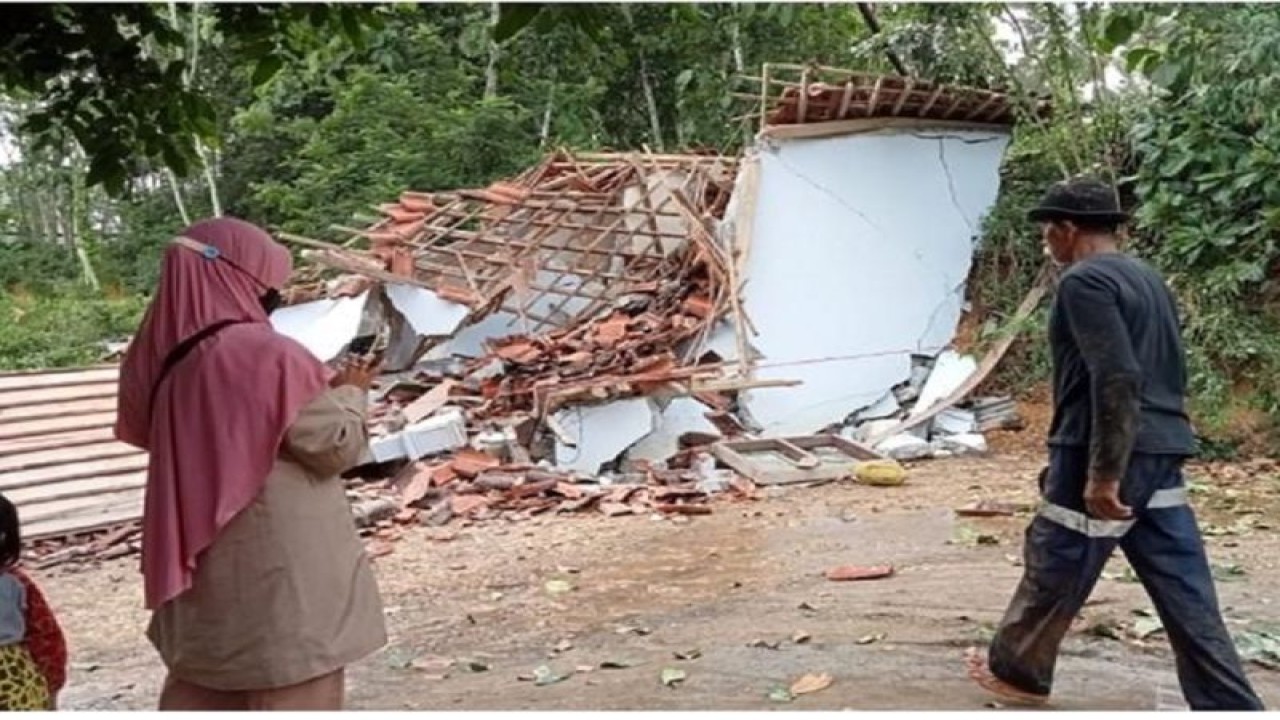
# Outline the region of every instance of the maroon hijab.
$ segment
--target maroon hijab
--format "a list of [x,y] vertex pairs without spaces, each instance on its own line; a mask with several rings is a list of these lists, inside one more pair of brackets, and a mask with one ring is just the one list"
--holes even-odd
[[[303,346],[273,330],[259,298],[270,289],[281,289],[293,270],[289,252],[260,228],[235,218],[218,218],[193,224],[165,251],[158,289],[123,362],[120,384],[116,437],[150,452],[145,504],[142,560],[147,608],[154,609],[190,588],[199,554],[210,546],[219,531],[261,492],[285,433],[303,407],[324,391],[329,373]],[[230,323],[202,341],[161,379],[165,359],[179,344],[211,326]]]

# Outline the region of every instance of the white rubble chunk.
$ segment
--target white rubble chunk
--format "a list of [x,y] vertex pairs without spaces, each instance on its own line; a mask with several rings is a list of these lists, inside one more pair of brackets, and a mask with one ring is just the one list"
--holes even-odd
[[322,362],[327,362],[335,358],[355,337],[359,330],[369,293],[365,292],[355,297],[323,299],[279,309],[271,315],[270,321],[276,332],[296,340]]
[[409,425],[399,431],[371,440],[370,449],[373,460],[379,462],[401,459],[413,460],[459,448],[467,444],[466,422],[460,410],[449,409],[418,423]]
[[613,460],[654,429],[654,417],[648,398],[630,398],[601,405],[572,407],[558,412],[554,418],[573,441],[572,447],[557,437],[555,452],[556,465],[562,469],[569,469],[585,475],[597,475],[603,465]]
[[928,458],[933,456],[934,449],[929,442],[911,434],[905,433],[889,437],[875,446],[876,452],[898,461],[908,461]]

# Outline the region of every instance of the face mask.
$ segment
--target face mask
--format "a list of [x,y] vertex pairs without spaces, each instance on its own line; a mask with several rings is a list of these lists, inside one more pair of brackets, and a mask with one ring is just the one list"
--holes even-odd
[[262,306],[268,316],[280,307],[282,303],[282,297],[279,291],[273,288],[269,290],[263,295],[259,299]]

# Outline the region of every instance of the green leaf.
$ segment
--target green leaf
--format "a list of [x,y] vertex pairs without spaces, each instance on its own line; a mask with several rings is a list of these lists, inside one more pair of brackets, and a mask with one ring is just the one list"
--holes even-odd
[[1125,8],[1109,15],[1104,22],[1103,35],[1099,49],[1107,53],[1119,46],[1129,41],[1141,26],[1142,22],[1141,17],[1131,14],[1129,9]]
[[533,681],[536,686],[546,686],[556,684],[565,680],[569,676],[558,673],[548,666],[543,665],[536,668],[533,672]]
[[167,167],[173,171],[178,177],[184,177],[188,174],[190,167],[187,158],[183,152],[178,148],[174,142],[166,142],[162,147],[162,156]]
[[1164,630],[1163,622],[1157,617],[1141,617],[1134,622],[1131,633],[1139,640],[1145,639]]
[[510,4],[504,3],[499,6],[499,18],[493,30],[493,38],[495,42],[502,43],[513,37],[535,19],[544,9],[544,5],[540,3],[528,3]]
[[342,6],[339,10],[340,20],[344,33],[349,42],[359,50],[365,50],[365,32],[360,20],[360,11],[352,6]]
[[787,687],[779,686],[775,686],[770,689],[766,696],[770,701],[780,703],[789,703],[794,700],[794,696]]
[[1125,55],[1125,59],[1126,69],[1130,72],[1146,73],[1149,68],[1161,59],[1161,54],[1153,48],[1147,47],[1136,47],[1129,50]]
[[1155,84],[1167,88],[1171,87],[1177,80],[1182,71],[1182,67],[1181,63],[1174,61],[1166,61],[1159,64],[1150,75],[1150,80]]
[[114,154],[100,149],[95,152],[91,151],[92,159],[86,177],[86,185],[91,186],[102,184],[112,177],[123,173],[123,162]]
[[279,54],[267,54],[261,58],[255,68],[252,77],[252,85],[256,88],[263,86],[278,74],[283,67],[283,61]]
[[677,77],[675,82],[678,93],[682,93],[692,81],[694,77],[694,71],[690,68],[682,71]]
[[52,118],[47,112],[32,113],[25,121],[24,130],[33,134],[37,134],[45,132],[52,126]]

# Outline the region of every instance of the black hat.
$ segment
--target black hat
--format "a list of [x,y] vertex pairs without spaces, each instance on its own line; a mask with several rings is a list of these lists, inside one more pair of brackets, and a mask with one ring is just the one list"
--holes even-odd
[[1073,221],[1117,225],[1127,222],[1130,217],[1119,208],[1115,192],[1111,186],[1097,180],[1084,178],[1055,183],[1045,194],[1038,205],[1028,213],[1029,219],[1034,222]]

